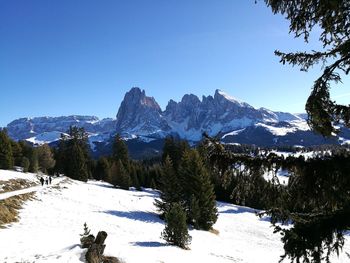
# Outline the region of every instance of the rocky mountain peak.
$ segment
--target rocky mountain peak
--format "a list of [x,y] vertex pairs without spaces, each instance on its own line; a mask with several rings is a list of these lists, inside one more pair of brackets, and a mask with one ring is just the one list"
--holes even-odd
[[125,102],[127,105],[131,105],[146,108],[153,108],[158,111],[161,112],[161,108],[160,107],[153,97],[147,97],[145,91],[137,87],[133,87],[130,91],[125,94],[123,102]]
[[137,87],[135,87],[126,93],[117,113],[117,121],[116,128],[117,132],[124,133],[130,133],[135,132],[139,135],[143,135],[155,133],[160,130],[167,130],[167,124],[163,119],[161,114],[162,112],[160,107],[153,97],[147,97],[145,91]]

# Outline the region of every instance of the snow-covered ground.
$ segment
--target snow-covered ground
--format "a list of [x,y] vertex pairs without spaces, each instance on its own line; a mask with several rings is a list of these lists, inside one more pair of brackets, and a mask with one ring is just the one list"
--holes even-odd
[[39,182],[37,174],[31,173],[25,173],[8,170],[0,170],[0,181],[7,181],[11,179],[23,179],[27,180],[31,182]]
[[316,157],[317,156],[323,156],[326,154],[331,154],[331,152],[330,150],[322,151],[318,151],[300,152],[296,152],[294,153],[290,152],[276,151],[274,150],[270,152],[273,153],[279,156],[283,156],[285,158],[289,157],[293,157],[297,158],[301,156],[303,156],[306,160],[312,158]]
[[[288,185],[289,178],[290,174],[288,170],[280,169],[277,170],[276,176],[280,184],[284,185]],[[264,173],[263,177],[264,175],[265,180],[269,181],[273,181],[272,180],[274,176],[274,172],[273,171],[269,171],[265,173]]]
[[[155,213],[154,201],[158,193],[148,188],[141,192],[115,189],[106,183],[91,181],[84,183],[62,177],[59,179],[54,177],[53,186],[40,187],[36,194],[36,200],[28,201],[21,210],[19,222],[11,224],[5,229],[0,229],[0,262],[84,262],[83,257],[84,250],[78,245],[85,221],[96,236],[98,231],[104,230],[108,233],[105,254],[118,257],[126,263],[169,262],[216,262],[277,263],[283,250],[279,234],[274,234],[269,222],[265,219],[259,219],[251,208],[237,206],[225,203],[218,203],[219,217],[214,227],[220,234],[216,234],[204,231],[190,230],[192,241],[189,250],[183,250],[176,247],[167,245],[160,237],[164,224]],[[331,262],[343,263],[350,261],[343,252],[340,258]],[[350,252],[350,241],[348,236],[344,250]],[[0,170],[0,179],[4,172]]]

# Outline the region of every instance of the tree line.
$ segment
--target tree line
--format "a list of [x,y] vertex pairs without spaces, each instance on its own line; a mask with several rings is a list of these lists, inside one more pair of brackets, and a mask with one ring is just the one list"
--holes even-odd
[[0,169],[13,169],[14,166],[22,167],[24,172],[30,172],[35,173],[40,170],[45,173],[52,173],[54,167],[56,162],[54,156],[52,149],[46,144],[38,147],[32,147],[28,142],[22,141],[17,142],[11,139],[8,135],[6,129],[0,129]]

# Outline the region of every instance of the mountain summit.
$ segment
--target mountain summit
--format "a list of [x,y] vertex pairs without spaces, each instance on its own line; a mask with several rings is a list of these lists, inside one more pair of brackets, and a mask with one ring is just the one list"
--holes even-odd
[[185,94],[179,103],[171,99],[163,112],[154,98],[147,96],[145,90],[135,87],[126,93],[120,105],[115,119],[106,119],[100,120],[96,117],[90,116],[47,117],[31,118],[24,118],[16,120],[7,125],[9,135],[16,140],[26,140],[37,144],[50,142],[59,139],[61,132],[66,132],[70,125],[84,127],[89,134],[90,147],[95,151],[97,145],[107,145],[110,137],[119,132],[125,139],[137,139],[147,143],[153,140],[161,139],[169,135],[173,135],[194,142],[201,140],[204,131],[211,136],[217,136],[227,143],[235,143],[254,144],[264,146],[287,145],[302,145],[306,146],[324,144],[342,144],[350,142],[350,133],[348,129],[342,128],[339,136],[330,139],[326,139],[319,135],[313,133],[309,128],[305,120],[305,115],[297,115],[285,112],[275,112],[265,108],[255,108],[250,105],[235,98],[220,90],[216,90],[213,96],[202,96],[201,100],[194,94]]
[[175,134],[182,138],[194,141],[198,141],[202,138],[202,133],[205,132],[212,136],[225,133],[244,128],[260,123],[276,123],[280,121],[280,116],[284,116],[284,120],[302,120],[298,116],[288,113],[276,113],[263,108],[256,109],[247,103],[238,100],[219,90],[216,90],[214,96],[203,96],[201,101],[196,95],[190,94],[185,94],[179,103],[172,100],[171,99],[163,112],[153,97],[147,97],[144,90],[137,88],[132,88],[125,96],[122,102],[117,115],[117,120],[116,131],[120,133],[125,137],[132,138],[140,136],[163,137],[169,134]]
[[130,91],[126,93],[117,113],[116,131],[121,134],[140,135],[150,135],[164,131],[168,131],[169,127],[166,122],[162,116],[162,111],[160,107],[153,97],[147,97],[144,90],[139,89],[141,88],[133,87]]

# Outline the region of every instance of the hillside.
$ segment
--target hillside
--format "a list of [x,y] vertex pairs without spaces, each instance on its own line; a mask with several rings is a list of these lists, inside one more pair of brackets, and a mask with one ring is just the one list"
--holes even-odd
[[[52,186],[46,186],[36,189],[35,200],[27,201],[20,213],[20,222],[7,225],[7,229],[0,229],[0,262],[82,262],[84,250],[78,245],[85,221],[95,235],[100,229],[108,232],[105,254],[115,256],[121,259],[126,263],[153,262],[241,262],[252,263],[256,262],[277,263],[283,250],[279,235],[274,233],[267,219],[259,219],[251,208],[237,206],[225,203],[218,202],[219,218],[214,227],[219,233],[218,235],[209,232],[194,230],[189,230],[192,237],[191,250],[184,250],[168,245],[160,238],[160,234],[164,227],[164,222],[157,217],[153,203],[158,193],[150,189],[145,189],[141,192],[115,189],[106,183],[91,181],[84,183],[72,180],[64,177],[54,178]],[[22,173],[4,171],[0,169],[0,178],[22,177]],[[339,258],[331,262],[345,263],[350,260],[343,252]],[[344,250],[350,252],[350,239],[347,235]]]

